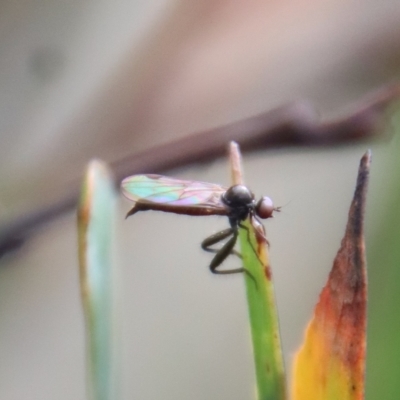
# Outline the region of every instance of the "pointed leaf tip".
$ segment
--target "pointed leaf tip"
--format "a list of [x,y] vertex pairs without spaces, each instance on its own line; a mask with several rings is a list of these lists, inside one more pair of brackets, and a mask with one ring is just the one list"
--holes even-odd
[[294,365],[293,400],[328,400],[332,399],[351,400],[360,400],[364,398],[365,353],[366,341],[366,302],[367,298],[365,249],[363,228],[368,179],[371,160],[371,152],[367,151],[361,159],[358,174],[355,192],[350,208],[346,230],[327,282],[320,295],[319,301],[314,311],[314,315],[306,331],[304,344],[295,356]]

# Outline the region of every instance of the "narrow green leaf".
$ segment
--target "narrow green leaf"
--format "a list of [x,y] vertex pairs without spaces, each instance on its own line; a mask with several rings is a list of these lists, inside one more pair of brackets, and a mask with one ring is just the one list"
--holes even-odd
[[[265,239],[262,227],[248,220],[244,224],[247,229],[241,228],[239,233],[243,266],[248,273],[244,273],[246,285],[248,305],[256,375],[258,400],[286,400],[285,373],[280,338],[278,316],[276,307],[272,277],[268,254],[268,245]],[[237,143],[232,143],[230,149],[233,184],[243,184],[240,151]]]
[[82,298],[87,334],[89,395],[92,400],[109,400],[113,398],[113,329],[112,296],[113,274],[112,266],[113,250],[113,226],[115,219],[116,194],[113,186],[113,182],[106,166],[98,161],[92,161],[88,168],[84,182],[78,210],[78,227],[80,278]]
[[259,400],[282,400],[286,398],[284,365],[281,347],[278,318],[271,272],[266,244],[262,238],[257,238],[254,227],[247,220],[245,226],[249,229],[249,233],[244,229],[240,229],[240,241],[244,267],[251,275],[245,274],[246,287],[252,340],[253,344],[255,367]]

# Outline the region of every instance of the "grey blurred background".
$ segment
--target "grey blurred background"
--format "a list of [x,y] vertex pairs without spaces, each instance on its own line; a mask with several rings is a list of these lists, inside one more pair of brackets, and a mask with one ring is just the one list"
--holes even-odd
[[[309,99],[326,119],[346,111],[350,103],[378,86],[397,79],[400,71],[400,4],[397,0],[373,1],[241,1],[115,1],[0,1],[0,220],[5,221],[67,195],[72,183],[81,177],[88,161],[95,156],[108,162],[188,134],[244,118],[296,99]],[[224,217],[196,218],[148,212],[123,221],[130,204],[122,199],[118,227],[121,288],[120,399],[253,399],[254,385],[243,281],[240,276],[216,277],[208,272],[209,255],[200,251],[199,243],[208,235],[227,226]],[[396,238],[399,192],[399,138],[388,141],[343,147],[260,152],[244,155],[246,181],[257,195],[267,194],[283,211],[267,224],[286,362],[290,374],[290,362],[340,243],[353,191],[359,159],[369,146],[374,152],[366,228],[371,286],[367,399],[399,399],[400,329]],[[0,400],[85,399],[84,328],[79,296],[75,214],[71,213],[39,232],[21,251],[0,261]],[[229,184],[227,161],[222,159],[208,164],[169,172],[172,176]]]

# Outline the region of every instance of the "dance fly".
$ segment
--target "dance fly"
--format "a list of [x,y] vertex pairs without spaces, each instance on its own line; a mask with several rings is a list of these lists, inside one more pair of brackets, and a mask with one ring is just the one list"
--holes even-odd
[[[127,213],[128,217],[140,211],[154,210],[196,216],[222,215],[228,217],[230,227],[207,238],[201,244],[202,249],[216,254],[209,265],[211,272],[218,274],[227,274],[245,272],[244,268],[239,268],[227,270],[221,270],[217,269],[230,254],[241,255],[234,250],[239,232],[239,226],[247,230],[249,229],[241,223],[249,217],[262,226],[259,219],[272,218],[274,210],[279,212],[279,208],[275,208],[272,201],[269,197],[263,197],[256,202],[254,194],[244,185],[235,185],[228,188],[217,184],[195,181],[183,180],[153,174],[135,175],[125,178],[121,184],[123,194],[135,203],[132,209]],[[230,238],[221,248],[217,249],[211,246]]]

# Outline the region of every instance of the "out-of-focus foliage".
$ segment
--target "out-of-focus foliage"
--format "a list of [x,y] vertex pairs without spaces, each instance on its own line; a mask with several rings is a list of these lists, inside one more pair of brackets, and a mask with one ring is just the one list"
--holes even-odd
[[87,344],[88,392],[91,400],[110,400],[114,398],[114,360],[115,352],[114,345],[115,317],[113,313],[113,308],[115,276],[115,265],[113,258],[113,249],[114,227],[116,215],[116,194],[113,181],[106,166],[98,161],[92,161],[88,168],[82,189],[82,193],[78,213],[79,251],[80,277],[82,300],[86,324]]
[[390,196],[390,200],[384,203],[389,205],[385,210],[383,220],[376,226],[367,226],[368,237],[367,244],[367,257],[369,280],[368,333],[367,338],[367,363],[366,400],[380,399],[385,400],[394,400],[400,398],[400,383],[399,379],[400,369],[400,315],[399,311],[400,299],[400,180],[400,109],[393,117],[392,121],[396,134],[392,140],[392,145],[387,157],[386,176],[380,177],[386,181],[390,189],[388,194],[381,194]]

